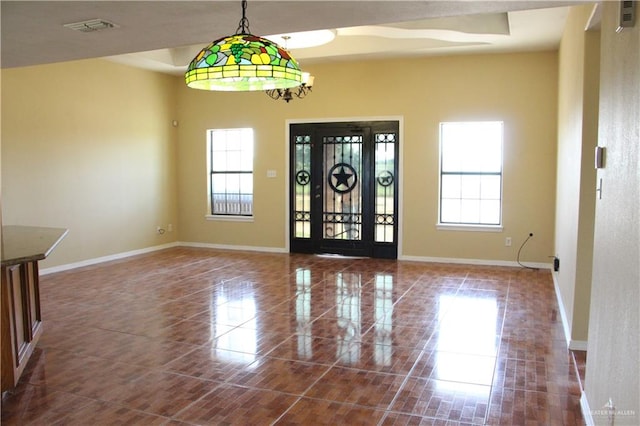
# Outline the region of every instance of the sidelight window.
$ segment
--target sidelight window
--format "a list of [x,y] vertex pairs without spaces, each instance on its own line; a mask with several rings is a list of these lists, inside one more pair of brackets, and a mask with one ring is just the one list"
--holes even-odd
[[209,174],[209,189],[210,215],[233,216],[253,216],[253,146],[254,142],[253,129],[249,128],[239,128],[237,129],[216,129],[208,130]]
[[440,200],[439,223],[445,225],[473,225],[496,226],[501,225],[503,138],[503,122],[445,122],[440,125]]

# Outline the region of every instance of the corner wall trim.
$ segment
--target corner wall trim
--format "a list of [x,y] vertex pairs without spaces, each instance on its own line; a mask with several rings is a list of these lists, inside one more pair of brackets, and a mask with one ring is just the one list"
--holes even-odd
[[45,275],[53,273],[65,271],[78,268],[121,259],[137,255],[148,253],[174,247],[181,245],[178,242],[174,242],[156,246],[114,254],[67,264],[40,269],[40,275]]
[[586,426],[595,426],[595,423],[593,418],[591,412],[587,397],[586,398],[586,393],[584,391],[581,393],[580,404],[581,410]]

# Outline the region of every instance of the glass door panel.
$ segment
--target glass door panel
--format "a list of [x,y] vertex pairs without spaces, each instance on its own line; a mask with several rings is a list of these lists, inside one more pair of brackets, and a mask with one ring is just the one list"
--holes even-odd
[[326,136],[322,138],[323,146],[323,175],[324,179],[323,214],[323,238],[334,240],[362,240],[362,194],[363,190],[361,176],[363,160],[362,155],[363,135],[354,136]]
[[396,133],[375,133],[375,229],[374,238],[376,242],[391,243],[395,240],[395,172]]
[[312,200],[311,195],[311,135],[297,135],[294,142],[293,193],[293,201],[292,205],[293,211],[294,230],[293,235],[294,238],[311,238],[311,204]]

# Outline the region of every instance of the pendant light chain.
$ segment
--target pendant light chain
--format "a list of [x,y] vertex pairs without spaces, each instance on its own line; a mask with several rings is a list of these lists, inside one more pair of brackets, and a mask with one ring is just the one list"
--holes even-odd
[[249,20],[246,16],[247,2],[247,0],[242,0],[242,17],[239,23],[237,30],[236,29],[236,34],[250,34],[249,24]]

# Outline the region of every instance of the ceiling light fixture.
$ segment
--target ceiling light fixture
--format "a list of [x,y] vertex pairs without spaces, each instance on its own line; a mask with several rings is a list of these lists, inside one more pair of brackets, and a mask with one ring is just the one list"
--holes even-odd
[[281,99],[288,103],[292,100],[294,96],[301,99],[305,97],[308,93],[312,91],[314,77],[304,71],[302,79],[302,84],[292,89],[288,88],[282,89],[277,89],[267,90],[266,93],[268,96],[275,100]]
[[[315,78],[306,72],[302,72],[302,84],[292,89],[290,88],[265,90],[265,93],[270,97],[275,100],[283,99],[287,104],[292,100],[294,95],[295,96],[300,99],[305,97],[312,89],[313,83]],[[282,35],[280,36],[284,41],[285,48],[288,48],[288,45],[291,39],[291,35]]]
[[287,50],[268,40],[251,34],[249,30],[249,22],[246,16],[247,0],[242,0],[242,18],[234,35],[218,39],[201,50],[191,62],[185,75],[185,80],[188,87],[205,90],[238,91],[273,90],[293,88],[302,84],[302,73],[297,62]]

